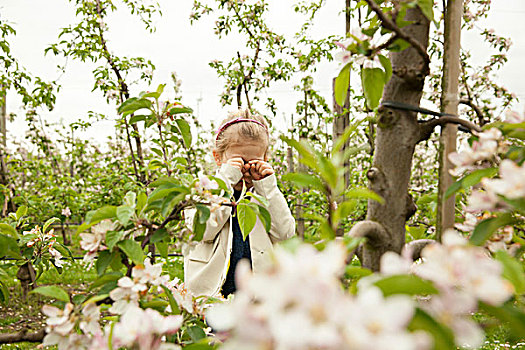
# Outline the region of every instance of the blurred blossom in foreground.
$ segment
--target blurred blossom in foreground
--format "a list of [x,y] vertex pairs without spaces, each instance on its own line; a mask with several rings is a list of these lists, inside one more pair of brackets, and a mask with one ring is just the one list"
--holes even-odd
[[245,264],[238,267],[237,276],[239,289],[232,302],[213,307],[207,314],[208,323],[218,331],[231,331],[231,336],[224,344],[224,349],[410,349],[427,349],[431,345],[425,333],[409,333],[406,328],[414,313],[415,304],[410,297],[397,295],[385,298],[377,287],[370,286],[361,290],[357,297],[345,293],[341,287],[340,280],[345,264],[346,251],[344,247],[332,242],[321,252],[308,245],[301,245],[294,254],[278,246],[274,252],[274,265],[264,273],[253,275]]

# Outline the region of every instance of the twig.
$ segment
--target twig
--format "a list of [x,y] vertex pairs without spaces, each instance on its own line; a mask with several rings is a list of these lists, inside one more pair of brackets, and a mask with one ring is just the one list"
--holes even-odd
[[[245,95],[249,111],[250,109],[251,111],[251,104],[249,98],[247,87],[247,81],[249,78],[247,77],[249,76],[244,74],[244,66],[243,66],[241,57],[239,51],[237,51],[237,55],[239,60],[239,64],[243,75],[242,87],[244,88]],[[251,75],[251,70],[250,73]]]
[[381,21],[384,28],[393,31],[397,37],[406,41],[418,52],[425,62],[427,66],[430,64],[430,58],[425,48],[417,41],[412,37],[404,33],[397,25],[392,19],[388,18],[385,13],[381,10],[380,6],[373,1],[375,0],[364,0],[368,5],[376,14]]
[[393,42],[399,38],[400,37],[396,34],[398,33],[394,33],[386,42],[376,47],[371,50],[371,55],[375,54],[375,53],[379,52],[384,49],[388,48]]

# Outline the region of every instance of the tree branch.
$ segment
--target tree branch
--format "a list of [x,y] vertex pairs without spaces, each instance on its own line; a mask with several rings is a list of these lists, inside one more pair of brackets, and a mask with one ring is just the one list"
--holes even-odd
[[[364,220],[366,221],[361,221],[355,224],[346,235],[355,238],[367,238],[367,244],[371,245],[372,247],[376,247],[386,242],[390,242],[390,239],[387,232],[381,224],[377,222],[369,220]],[[356,248],[356,250],[352,251],[347,258],[347,261],[351,261],[353,256],[359,248]]]
[[404,249],[404,250],[409,252],[411,257],[412,257],[413,261],[415,261],[421,258],[421,253],[424,248],[429,245],[432,244],[436,243],[436,241],[431,239],[418,239],[420,240],[415,240],[405,244]]
[[368,5],[376,14],[381,21],[384,28],[393,31],[397,37],[406,41],[418,52],[425,62],[426,66],[428,67],[430,63],[430,58],[425,48],[417,41],[412,37],[404,33],[401,28],[398,27],[396,23],[385,14],[381,9],[379,5],[374,2],[374,0],[364,0]]
[[436,126],[443,126],[447,124],[455,124],[463,126],[471,131],[481,132],[483,130],[479,126],[469,121],[460,118],[456,116],[451,116],[447,115],[439,118],[432,119],[424,122],[420,123],[420,136],[419,141],[423,141],[428,139]]
[[475,105],[471,99],[461,99],[463,100],[459,100],[459,104],[463,104],[468,106],[472,108],[477,116],[480,124],[482,127],[485,123],[485,121],[483,113],[480,108],[476,105]]
[[399,38],[400,37],[396,34],[398,33],[394,33],[387,41],[380,45],[372,49],[371,52],[372,55],[379,52],[384,49],[388,48],[393,42]]
[[0,344],[5,344],[21,342],[42,342],[46,333],[44,327],[38,331],[33,333],[28,333],[29,329],[24,329],[18,332],[14,333],[0,333]]

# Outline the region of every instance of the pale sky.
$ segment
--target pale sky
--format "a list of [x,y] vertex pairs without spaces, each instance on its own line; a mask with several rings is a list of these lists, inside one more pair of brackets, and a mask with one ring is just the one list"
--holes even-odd
[[[123,9],[107,18],[106,22],[110,29],[107,35],[109,49],[118,55],[141,56],[152,60],[157,67],[152,86],[137,86],[131,92],[132,96],[143,90],[149,90],[161,83],[170,83],[170,72],[176,71],[182,82],[183,103],[193,108],[205,125],[211,120],[222,119],[234,106],[221,107],[218,95],[222,92],[223,82],[207,64],[214,59],[228,60],[238,52],[250,54],[239,43],[239,36],[219,40],[213,33],[213,15],[190,25],[188,17],[191,11],[193,0],[159,0],[163,15],[157,22],[157,32],[149,34],[141,23]],[[0,12],[3,20],[8,20],[17,31],[17,36],[10,39],[12,53],[28,71],[47,80],[56,79],[60,74],[55,66],[64,62],[51,55],[44,56],[44,49],[57,40],[60,29],[76,22],[73,5],[65,0],[0,0]],[[91,92],[94,82],[91,72],[93,65],[69,60],[66,73],[60,78],[61,89],[57,96],[56,108],[51,112],[42,112],[43,117],[52,122],[62,119],[67,123],[82,119],[87,120],[88,111],[104,113],[112,118],[116,115],[114,105],[108,106],[100,91]],[[500,81],[521,99],[515,107],[520,113],[524,110],[525,94],[523,66],[525,59],[525,40],[520,39],[525,30],[525,0],[493,0],[493,9],[488,19],[481,24],[495,29],[498,34],[512,37],[513,45],[509,53],[509,63],[497,74]],[[296,80],[277,84],[265,94],[276,99],[279,112],[275,124],[283,129],[294,111],[296,101],[301,98],[300,93],[293,90],[293,86],[301,79],[299,74]],[[270,25],[278,34],[293,35],[302,23],[300,19],[292,10],[292,5],[296,1],[270,0]],[[314,32],[316,37],[344,33],[344,18],[338,14],[341,1],[329,0],[321,12]],[[338,72],[338,63],[328,62],[320,65],[316,74],[316,86],[331,104],[331,80]],[[489,49],[474,33],[464,33],[462,40],[463,47],[471,50],[474,63],[481,63],[487,60]],[[84,136],[102,141],[113,132],[113,121],[101,121],[92,126]],[[22,117],[8,125],[9,137],[24,137],[25,123]],[[8,114],[20,112],[20,101],[10,92],[7,103]]]

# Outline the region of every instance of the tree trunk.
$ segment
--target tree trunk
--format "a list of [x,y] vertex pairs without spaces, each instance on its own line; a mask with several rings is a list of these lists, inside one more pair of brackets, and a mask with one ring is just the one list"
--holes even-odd
[[[356,227],[354,231],[364,231],[360,233],[353,232],[355,236],[364,236],[368,238],[362,252],[362,265],[375,271],[379,270],[379,261],[382,254],[390,250],[400,253],[405,243],[405,222],[415,211],[414,203],[408,193],[408,186],[411,174],[412,159],[415,147],[421,138],[421,134],[416,113],[402,110],[397,110],[380,107],[378,111],[378,124],[372,168],[368,171],[367,176],[370,182],[369,187],[384,198],[385,202],[381,204],[370,199],[368,205],[367,220]],[[392,77],[385,87],[383,94],[383,101],[394,101],[419,106],[425,78],[428,73],[428,67],[423,58],[413,47],[399,52],[390,53],[393,70]],[[428,45],[429,31],[429,21],[417,7],[407,11],[406,20],[413,23],[401,29],[404,33],[410,36],[418,42],[426,49]]]
[[[458,100],[458,89],[460,69],[461,23],[463,8],[463,1],[449,0],[445,11],[443,72],[442,85],[441,112],[452,114],[457,114]],[[453,178],[448,171],[454,167],[448,159],[448,154],[456,150],[457,125],[449,124],[442,128],[440,137],[439,158],[440,163],[439,170],[438,201],[436,223],[436,239],[440,241],[442,234],[446,229],[454,227],[455,215],[455,196],[453,195],[446,199],[443,197],[447,189],[453,182]]]
[[36,287],[36,274],[34,269],[31,263],[27,262],[19,267],[19,269],[17,273],[17,277],[21,284],[23,296],[24,299],[27,299],[28,293]]

